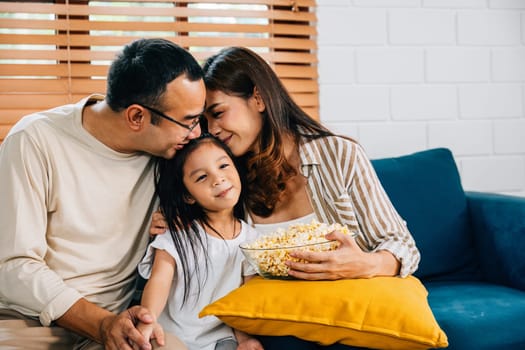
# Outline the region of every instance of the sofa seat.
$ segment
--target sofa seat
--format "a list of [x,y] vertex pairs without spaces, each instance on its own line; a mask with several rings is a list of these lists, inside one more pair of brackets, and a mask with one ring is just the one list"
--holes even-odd
[[428,300],[436,319],[447,335],[450,344],[448,350],[464,350],[467,343],[468,349],[489,350],[512,350],[525,349],[525,292],[515,289],[499,285],[477,282],[432,282],[425,285],[429,293]]

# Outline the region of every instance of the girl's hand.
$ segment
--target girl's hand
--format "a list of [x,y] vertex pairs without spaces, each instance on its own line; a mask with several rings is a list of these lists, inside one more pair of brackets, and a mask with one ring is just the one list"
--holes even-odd
[[153,319],[149,311],[145,308],[141,306],[134,306],[119,314],[107,317],[103,320],[100,326],[101,340],[106,350],[123,349],[127,350],[134,346],[134,348],[142,350],[147,350],[151,349],[149,342],[137,328],[136,324],[141,323],[146,325],[152,323]]
[[151,236],[155,236],[156,235],[165,233],[168,227],[163,214],[162,214],[160,210],[158,210],[153,213],[149,232]]
[[330,240],[336,240],[340,242],[339,248],[332,251],[320,252],[295,251],[289,254],[293,257],[310,261],[306,263],[287,261],[286,263],[289,268],[289,275],[299,279],[310,280],[334,280],[347,278],[368,278],[379,275],[386,276],[394,276],[399,273],[400,263],[389,251],[363,252],[357,244],[352,236],[337,231],[333,231],[325,237]]
[[[150,344],[153,339],[155,339],[159,346],[165,345],[164,333],[162,328],[157,322],[147,324],[145,323],[139,322],[136,327],[140,331],[143,336]],[[132,344],[134,350],[141,350],[141,348],[135,344]]]

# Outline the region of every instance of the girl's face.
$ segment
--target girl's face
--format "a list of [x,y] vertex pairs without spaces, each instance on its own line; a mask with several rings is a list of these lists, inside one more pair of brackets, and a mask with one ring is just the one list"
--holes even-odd
[[219,138],[228,145],[232,152],[236,157],[241,156],[253,149],[262,128],[263,118],[261,113],[265,110],[264,104],[258,94],[254,93],[251,98],[245,99],[238,97],[229,95],[221,91],[213,91],[207,90],[206,97],[206,105],[205,116],[207,120],[209,132]]
[[186,200],[189,204],[198,203],[205,211],[212,212],[217,212],[227,210],[232,210],[235,205],[238,201],[241,191],[241,183],[239,175],[232,160],[224,150],[211,142],[205,142],[192,152],[188,157],[183,167],[183,182],[190,195]]

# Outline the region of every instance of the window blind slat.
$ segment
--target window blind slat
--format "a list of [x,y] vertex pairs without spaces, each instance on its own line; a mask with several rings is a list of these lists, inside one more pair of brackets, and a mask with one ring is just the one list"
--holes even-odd
[[2,117],[0,125],[3,125],[10,126],[20,119],[20,115],[28,115],[36,112],[40,110],[32,109],[2,109]]
[[[174,41],[183,46],[230,46],[234,45],[256,47],[266,47],[282,49],[288,48],[294,50],[316,49],[316,45],[315,41],[310,39],[267,38],[233,37],[195,37],[179,36],[173,37],[168,35],[164,37]],[[69,43],[73,46],[87,46],[92,45],[101,46],[108,45],[113,46],[117,45],[121,46],[133,40],[140,38],[144,36],[124,36],[120,37],[108,36],[70,35]]]
[[303,26],[298,26],[283,24],[240,24],[218,23],[199,23],[177,22],[155,22],[129,21],[123,22],[92,20],[65,20],[61,19],[49,20],[32,20],[2,19],[2,28],[9,29],[42,29],[57,30],[88,31],[92,30],[105,31],[135,31],[139,27],[141,32],[148,31],[196,32],[203,33],[271,33],[275,35],[299,35],[304,36],[317,34],[315,25]]
[[79,50],[73,49],[69,50],[65,49],[61,50],[32,50],[18,49],[12,50],[0,50],[0,59],[19,60],[49,60],[64,61],[69,60],[74,61],[111,60],[115,57],[116,51],[106,51],[84,50]]
[[237,10],[231,9],[225,10],[182,7],[150,7],[128,6],[102,6],[68,5],[48,4],[28,3],[22,4],[18,3],[18,6],[7,6],[5,0],[0,6],[0,12],[12,13],[17,12],[47,14],[52,14],[74,16],[105,15],[122,16],[141,16],[184,17],[224,17],[229,18],[233,17],[244,18],[263,18],[273,20],[296,21],[315,21],[316,19],[314,12],[282,10]]
[[[185,1],[178,1],[179,4],[205,3],[215,4],[220,2],[222,4],[247,4],[245,3],[264,5],[270,5],[288,7],[292,6],[292,0],[230,0],[225,1],[209,0],[187,0]],[[316,5],[316,0],[293,0],[296,5],[302,7],[312,7]],[[134,1],[157,3],[160,1],[158,0],[136,0]],[[113,2],[129,2],[129,0],[113,0]]]
[[[311,39],[268,38],[232,37],[192,37],[178,36],[174,37],[169,35],[163,37],[172,40],[185,47],[196,46],[232,46],[232,45],[280,49],[303,50],[310,50],[316,48],[316,42]],[[117,37],[113,36],[73,35],[16,35],[0,34],[0,44],[8,44],[15,40],[17,44],[34,45],[56,45],[65,46],[69,44],[71,46],[121,46],[131,41],[144,37],[144,35],[130,36],[121,36]]]
[[[0,79],[0,93],[7,94],[15,94],[32,92],[35,93],[61,93],[68,90],[75,94],[89,94],[95,92],[103,93],[106,88],[106,81],[102,79],[90,79],[82,78],[70,79],[66,77],[61,79]],[[318,87],[315,81],[300,79],[282,79],[283,84],[290,93],[318,92]]]
[[5,106],[9,106],[9,109],[30,109],[39,111],[70,103],[76,102],[85,97],[85,95],[67,94],[68,95],[62,93],[58,94],[48,93],[50,94],[38,93],[39,94],[31,93],[27,93],[25,94],[0,94],[0,105]]
[[101,79],[73,79],[64,78],[60,79],[14,79],[10,80],[6,79],[0,79],[0,93],[9,94],[33,93],[36,94],[50,93],[59,94],[69,90],[75,94],[89,94],[97,92],[104,93],[106,89],[106,81]]

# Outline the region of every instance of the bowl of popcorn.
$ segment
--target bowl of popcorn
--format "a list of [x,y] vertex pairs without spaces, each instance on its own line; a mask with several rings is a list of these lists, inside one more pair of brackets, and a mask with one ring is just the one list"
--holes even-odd
[[258,274],[265,278],[276,279],[293,279],[288,273],[288,267],[284,262],[291,261],[309,263],[305,260],[296,258],[290,256],[290,252],[295,251],[303,251],[318,252],[336,250],[340,242],[327,240],[325,236],[329,233],[336,230],[346,234],[350,234],[348,228],[339,224],[331,224],[321,223],[314,220],[309,224],[293,224],[285,229],[279,229],[271,234],[263,235],[252,241],[241,243],[240,248],[247,260],[255,269]]

